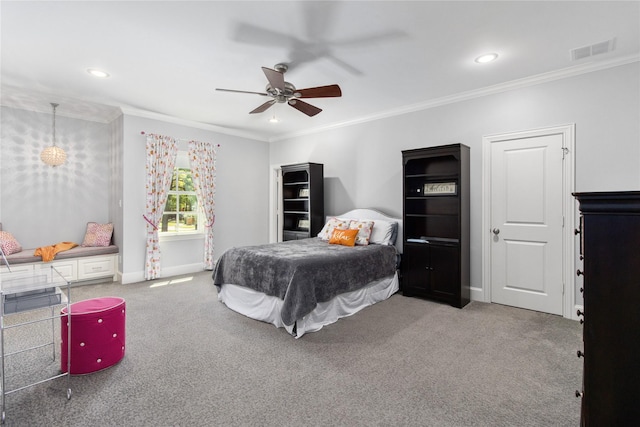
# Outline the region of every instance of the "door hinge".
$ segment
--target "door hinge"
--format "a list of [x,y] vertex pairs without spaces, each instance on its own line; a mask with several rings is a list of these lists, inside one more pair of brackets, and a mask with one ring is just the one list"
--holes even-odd
[[564,160],[566,155],[569,153],[569,149],[566,147],[562,147],[561,150],[562,148],[563,155],[562,159]]

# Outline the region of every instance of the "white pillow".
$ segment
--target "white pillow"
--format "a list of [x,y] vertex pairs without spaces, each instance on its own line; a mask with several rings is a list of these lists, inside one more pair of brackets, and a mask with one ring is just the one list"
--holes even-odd
[[335,229],[345,230],[349,228],[349,225],[351,221],[350,219],[342,219],[333,217],[328,219],[322,230],[318,233],[317,237],[325,241],[329,241]]
[[370,238],[369,243],[373,244],[388,245],[394,245],[396,240],[398,225],[397,221],[389,221],[378,219],[374,220],[373,229]]

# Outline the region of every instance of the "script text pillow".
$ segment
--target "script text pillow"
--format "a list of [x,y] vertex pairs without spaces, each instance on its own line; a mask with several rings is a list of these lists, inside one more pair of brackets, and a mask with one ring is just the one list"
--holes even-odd
[[345,220],[337,218],[330,218],[324,226],[317,236],[321,239],[326,241],[330,240],[333,233],[334,229],[348,229],[350,221],[349,219]]
[[348,229],[344,230],[335,228],[329,241],[330,244],[337,244],[345,246],[355,246],[356,237],[358,233],[358,229]]
[[2,252],[6,255],[17,253],[23,251],[21,246],[11,233],[4,231],[0,231],[0,247],[2,248]]
[[101,224],[93,222],[88,222],[85,236],[83,241],[82,246],[87,247],[100,247],[109,246],[111,241],[111,237],[113,232],[113,223]]

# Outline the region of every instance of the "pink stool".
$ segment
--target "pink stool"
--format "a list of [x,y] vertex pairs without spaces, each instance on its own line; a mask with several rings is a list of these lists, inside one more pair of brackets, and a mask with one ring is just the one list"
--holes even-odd
[[[126,316],[124,299],[116,297],[103,297],[76,302],[70,305],[71,313],[71,326],[70,373],[74,375],[91,373],[110,367],[117,363],[125,356],[125,324]],[[67,339],[68,335],[67,306],[61,310],[61,335],[62,339],[61,348],[61,372],[67,372],[68,349]]]

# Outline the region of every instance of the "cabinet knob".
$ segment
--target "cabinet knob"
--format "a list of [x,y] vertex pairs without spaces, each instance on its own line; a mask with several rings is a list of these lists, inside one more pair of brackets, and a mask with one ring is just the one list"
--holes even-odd
[[577,354],[576,352],[578,358],[583,357],[585,357],[584,351],[583,353],[581,350],[577,350]]
[[578,316],[584,316],[584,312],[579,309],[576,312]]
[[494,235],[498,235],[500,232],[501,231],[497,228],[494,228],[492,231]]
[[577,276],[580,276],[584,274],[581,270],[578,269],[576,272]]
[[583,397],[583,392],[582,392],[578,390],[575,391],[575,395],[578,399],[579,398]]
[[580,289],[580,293],[583,293],[584,292],[584,288],[582,286]]
[[581,230],[579,229],[574,229],[574,234],[577,235],[581,233]]

